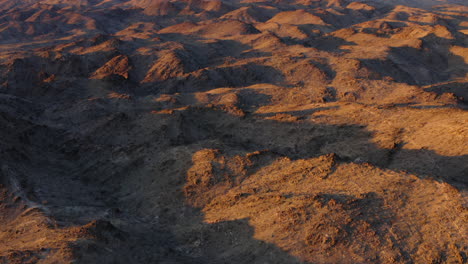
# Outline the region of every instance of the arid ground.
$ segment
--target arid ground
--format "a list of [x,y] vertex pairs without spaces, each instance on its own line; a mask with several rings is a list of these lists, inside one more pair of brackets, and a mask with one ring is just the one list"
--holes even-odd
[[402,263],[409,264],[468,263],[468,1],[459,0],[223,0],[0,0],[0,263],[257,263],[332,263]]

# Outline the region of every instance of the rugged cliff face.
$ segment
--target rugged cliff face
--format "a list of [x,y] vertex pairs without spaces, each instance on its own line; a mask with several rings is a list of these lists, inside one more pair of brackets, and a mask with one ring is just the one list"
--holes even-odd
[[463,1],[378,1],[319,0],[235,1],[180,0],[168,1],[144,0],[78,1],[56,0],[35,1],[0,0],[0,213],[0,263],[467,263],[468,114],[466,110],[468,67],[468,8]]

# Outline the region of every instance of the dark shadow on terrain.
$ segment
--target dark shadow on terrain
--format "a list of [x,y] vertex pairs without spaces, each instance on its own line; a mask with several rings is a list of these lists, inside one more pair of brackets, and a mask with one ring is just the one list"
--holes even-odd
[[[432,9],[436,11],[445,12],[453,12],[453,10],[450,10],[450,6],[444,5],[441,5],[437,6],[433,6]],[[467,14],[468,12],[467,11],[463,11],[460,9],[455,11],[458,13],[460,13]]]
[[[112,91],[134,93],[152,93],[156,90],[164,93],[203,91],[220,87],[239,87],[251,85],[257,83],[273,83],[280,84],[284,82],[283,74],[272,67],[252,63],[236,66],[220,66],[228,60],[235,61],[239,58],[248,58],[263,57],[269,54],[253,51],[251,47],[232,40],[221,40],[205,44],[202,39],[176,34],[165,34],[160,37],[165,41],[179,41],[185,48],[174,51],[176,55],[184,64],[184,74],[167,79],[151,83],[144,83],[142,88],[132,88],[139,86],[145,75],[158,59],[156,56],[136,55],[129,55],[130,64],[129,79],[117,75],[113,75],[100,80],[87,80],[92,73],[116,56],[121,55],[121,50],[128,54],[133,54],[139,47],[150,45],[149,40],[137,40],[130,44],[125,41],[120,41],[105,35],[96,35],[91,40],[83,39],[77,40],[75,45],[64,49],[64,54],[60,59],[33,57],[14,61],[10,73],[2,83],[8,84],[1,91],[27,97],[36,96],[59,96],[79,93],[83,96],[83,91],[77,88],[69,89],[70,84],[65,80],[70,76],[81,78],[82,87],[93,89],[93,86],[103,87]],[[79,55],[68,53],[68,49],[79,47],[88,48],[99,45],[106,41],[115,41],[115,50],[103,52],[94,52],[83,55]],[[54,81],[46,83],[42,81],[53,75]]]
[[[275,246],[276,245],[253,239],[254,231],[247,219],[214,223],[210,224],[203,221],[203,213],[196,209],[180,206],[174,206],[164,213],[172,216],[176,214],[180,218],[184,218],[185,226],[179,226],[187,231],[180,236],[173,235],[170,228],[176,224],[180,224],[180,220],[175,220],[169,223],[162,219],[160,223],[151,223],[135,222],[133,226],[115,227],[106,220],[97,222],[103,224],[95,229],[89,230],[98,234],[97,239],[75,243],[74,254],[78,256],[77,263],[184,263],[194,263],[198,264],[211,263],[272,263],[289,263],[306,264]],[[114,221],[129,220],[124,217],[132,217],[133,213],[122,213],[114,218]],[[178,215],[177,210],[183,211]],[[109,250],[115,252],[109,254]]]
[[170,94],[180,92],[198,92],[205,91],[216,88],[227,87],[243,87],[261,83],[284,84],[284,77],[282,73],[276,69],[270,66],[259,65],[254,63],[247,63],[249,64],[202,69],[185,75],[181,77],[173,78],[146,86],[144,93],[154,93],[156,88],[158,93],[166,93]]
[[[354,125],[331,125],[306,122],[281,122],[254,116],[242,118],[208,108],[192,107],[178,114],[154,115],[154,124],[168,117],[170,122],[147,134],[152,136],[145,141],[123,144],[117,140],[125,134],[139,137],[142,131],[130,116],[121,116],[117,120],[83,138],[63,130],[26,123],[10,142],[11,146],[2,146],[0,154],[8,158],[2,162],[19,168],[21,185],[39,202],[47,199],[53,217],[58,216],[62,225],[84,224],[79,219],[92,210],[111,210],[96,215],[103,223],[88,227],[98,237],[88,242],[79,242],[73,250],[83,256],[77,263],[127,263],[131,262],[186,263],[301,263],[297,259],[275,246],[253,238],[253,229],[245,219],[211,224],[205,223],[203,213],[187,205],[183,192],[188,169],[193,165],[187,163],[181,167],[174,168],[176,163],[165,160],[165,153],[168,149],[179,146],[196,146],[195,150],[209,148],[220,149],[224,154],[239,153],[249,153],[265,149],[272,156],[250,170],[249,175],[280,157],[288,157],[292,160],[310,158],[332,153],[337,155],[337,162],[367,162],[382,168],[413,173],[419,177],[441,180],[465,190],[468,156],[449,157],[439,155],[429,150],[404,150],[397,141],[393,149],[381,149],[372,142],[372,134],[363,127]],[[143,177],[154,177],[151,193],[147,194],[143,189],[133,189],[126,195],[122,189],[132,182],[146,179],[133,179],[148,163],[143,159],[152,154],[158,163],[158,171]],[[121,164],[112,161],[117,153],[140,154]],[[288,113],[294,115],[306,115],[321,109],[311,109]],[[370,197],[371,201],[363,200],[358,203],[372,203],[372,208],[380,207],[379,200]],[[361,216],[370,219],[380,212],[366,211]],[[194,153],[188,148],[181,158],[190,160]],[[152,210],[145,209],[150,202],[156,205]],[[75,206],[77,211],[73,214],[65,213]],[[324,194],[323,199],[334,198],[333,194]],[[337,197],[338,203],[345,198]],[[113,137],[108,136],[110,130]]]
[[[138,48],[156,45],[160,45],[163,43],[174,43],[173,48],[171,45],[160,47],[162,54],[164,51],[175,53],[177,58],[181,60],[185,75],[207,67],[215,67],[224,64],[226,59],[233,58],[232,60],[245,56],[243,52],[251,49],[251,47],[233,40],[220,40],[207,42],[207,40],[201,37],[190,35],[186,35],[178,33],[165,33],[163,34],[158,34],[155,39],[148,40],[140,39],[129,41],[123,41],[119,46],[119,50],[121,50],[130,57],[133,66],[130,72],[130,77],[131,81],[138,83],[142,82],[148,72],[159,59],[158,55],[164,56],[160,54],[142,55],[137,52]],[[268,55],[259,52],[246,55],[249,57],[263,56]],[[146,85],[152,85],[155,83],[146,83]]]
[[391,38],[391,37],[395,32],[401,28],[406,27],[406,24],[402,22],[386,21],[381,24],[379,28],[373,28],[375,27],[367,28],[361,28],[362,32],[366,33],[367,34],[373,34],[381,38]]
[[316,38],[312,40],[307,41],[304,45],[306,46],[315,48],[321,50],[331,52],[346,52],[350,50],[342,49],[341,50],[340,46],[347,45],[356,45],[356,43],[352,42],[345,41],[344,39],[336,37],[329,35],[330,36],[325,36]]
[[199,68],[214,67],[224,64],[226,59],[231,58],[238,59],[247,58],[262,57],[271,55],[272,54],[253,50],[250,45],[243,44],[237,41],[233,40],[219,39],[215,41],[209,40],[198,36],[179,34],[181,33],[165,33],[163,34],[159,34],[160,39],[164,41],[174,41],[179,42],[185,46],[187,51],[200,63]]
[[336,77],[337,73],[336,71],[332,69],[332,68],[328,62],[320,62],[311,60],[310,63],[316,66],[321,70],[325,72],[327,76],[327,79],[332,80]]
[[141,19],[142,17],[133,10],[129,9],[127,10],[119,8],[103,9],[97,9],[87,13],[87,15],[95,20],[98,30],[107,34],[114,34],[128,27],[130,22],[134,19],[137,18]]
[[[90,78],[93,73],[113,58],[117,56],[122,55],[116,50],[113,50],[104,52],[100,51],[82,55],[66,53],[58,58],[51,57],[47,58],[37,56],[33,56],[26,58],[13,60],[7,67],[8,72],[4,74],[4,78],[0,87],[0,92],[14,95],[26,98],[39,98],[56,101],[60,99],[88,97],[88,91],[85,89],[93,89],[95,85],[107,86],[109,90],[120,91],[132,85],[132,81],[116,74],[112,74],[102,79],[92,80]],[[70,76],[73,76],[73,80],[70,80]]]
[[243,110],[252,111],[256,109],[261,106],[266,105],[271,102],[271,96],[266,94],[261,93],[257,91],[254,89],[245,88],[240,90],[238,94],[240,98],[240,101],[238,106]]
[[464,81],[457,82],[456,81],[452,82],[437,84],[431,85],[427,87],[424,87],[426,91],[430,92],[434,92],[440,95],[447,93],[452,93],[456,95],[461,101],[466,103],[468,99],[468,82]]
[[[163,160],[172,147],[186,147],[180,158],[190,160],[194,150],[209,148],[219,149],[228,156],[264,150],[273,157],[259,162],[259,166],[250,169],[250,175],[276,158],[287,157],[293,160],[311,158],[335,152],[339,163],[369,163],[381,168],[412,173],[421,178],[430,178],[445,182],[465,191],[468,185],[468,156],[442,156],[431,150],[416,150],[404,149],[404,142],[395,142],[392,149],[383,149],[373,144],[373,134],[363,126],[318,124],[306,121],[292,122],[280,119],[264,118],[284,114],[300,118],[330,107],[239,117],[217,110],[194,107],[167,115],[156,115],[142,123],[136,122],[140,116],[129,113],[110,113],[95,106],[76,114],[87,121],[76,126],[59,129],[28,121],[18,121],[16,114],[0,114],[2,131],[8,136],[0,145],[0,165],[6,164],[16,169],[22,187],[31,199],[48,207],[59,227],[81,225],[93,219],[103,219],[79,232],[89,232],[96,237],[71,245],[79,263],[302,263],[276,245],[254,239],[255,231],[246,219],[206,224],[203,211],[188,205],[183,193],[187,172],[192,164],[178,165],[175,161]],[[165,34],[160,36],[164,41],[180,41],[187,45],[187,56],[196,56],[197,65],[191,65],[184,76],[149,84],[162,93],[195,92],[221,87],[242,87],[259,83],[284,83],[284,77],[281,72],[271,67],[253,63],[242,65],[219,67],[228,56],[253,58],[268,55],[249,51],[250,47],[231,40],[222,40],[215,43],[206,44],[180,34],[174,35]],[[378,68],[383,76],[389,76],[400,82],[418,84],[441,82],[451,77],[445,72],[448,63],[443,55],[450,51],[429,45],[427,51],[405,47],[392,49],[386,61],[364,61],[373,69]],[[87,56],[72,56],[64,58],[68,63],[51,61],[43,62],[37,58],[17,62],[9,78],[13,82],[6,92],[34,98],[48,93],[49,86],[37,87],[37,82],[41,81],[38,69],[45,72],[44,78],[52,74],[85,78],[112,57],[104,53],[94,53]],[[391,210],[373,211],[384,206],[383,200],[370,194],[363,198],[350,197],[340,194],[326,193],[317,198],[325,204],[334,198],[340,205],[354,199],[356,216],[368,220],[377,227],[388,222],[391,217]],[[129,14],[116,11],[94,12],[102,29],[111,33],[124,29],[125,23],[105,24],[105,20],[115,21]],[[307,44],[325,51],[344,52],[339,46],[356,44],[334,37],[322,37]],[[240,92],[240,104],[255,108],[271,99],[267,96],[244,90]],[[63,82],[57,92],[74,89],[72,82]],[[102,81],[119,88],[122,78]],[[447,87],[443,85],[427,89],[442,94]],[[143,170],[157,161],[156,171]],[[467,68],[463,60],[455,57],[455,63]],[[461,88],[448,88],[458,92],[466,88],[465,82]],[[130,183],[134,183],[129,193],[123,191]],[[52,65],[50,69],[42,68],[44,64]],[[12,107],[4,107],[2,111],[11,111]],[[81,94],[80,88],[75,90],[74,95]],[[84,130],[88,127],[95,127],[91,132]],[[456,74],[467,74],[466,69]],[[75,134],[69,131],[78,131],[83,134]],[[170,119],[167,124],[160,120]],[[347,230],[352,234],[358,230]],[[154,185],[144,186],[151,181]],[[28,114],[18,110],[23,116]]]
[[[39,203],[47,199],[47,208],[51,209],[49,215],[54,221],[54,228],[62,228],[86,225],[79,230],[87,232],[88,237],[70,244],[77,263],[246,263],[304,263],[273,245],[253,238],[254,231],[246,219],[209,224],[204,222],[202,211],[187,206],[180,190],[184,182],[185,174],[163,179],[157,185],[159,205],[156,215],[149,215],[140,209],[143,202],[139,196],[129,202],[123,202],[125,195],[120,190],[131,172],[144,164],[140,162],[132,162],[124,168],[109,163],[109,156],[113,153],[106,148],[112,146],[103,142],[98,152],[84,154],[95,146],[89,138],[73,139],[73,135],[63,130],[10,119],[5,121],[5,125],[21,127],[21,131],[13,135],[8,143],[25,148],[0,145],[0,155],[3,165],[7,164],[15,167],[20,181],[29,199]],[[131,130],[125,124],[129,119],[121,118],[114,129],[127,131]],[[160,148],[157,140],[147,148]],[[180,170],[187,171],[190,167],[184,167]],[[161,138],[163,143],[168,138]],[[179,229],[175,234],[173,229]],[[190,157],[192,153],[185,153]]]
[[[149,83],[140,84],[149,70],[158,60],[157,56],[137,55],[136,50],[141,47],[151,45],[150,40],[121,41],[106,35],[99,34],[90,39],[82,38],[78,39],[68,47],[64,46],[61,59],[32,57],[16,61],[6,83],[10,86],[2,89],[9,92],[23,95],[27,97],[49,95],[57,96],[63,93],[77,92],[82,93],[79,89],[67,89],[70,84],[65,81],[69,76],[82,78],[84,86],[90,84],[90,89],[94,84],[116,92],[126,91],[130,93],[151,93],[164,87],[163,91],[169,93],[183,91],[199,91],[221,87],[238,87],[251,85],[257,83],[283,83],[284,79],[281,73],[272,67],[252,63],[238,66],[220,66],[226,63],[234,62],[239,59],[263,57],[271,54],[251,50],[251,46],[242,44],[233,40],[219,40],[215,42],[206,43],[204,39],[180,34],[160,34],[161,41],[175,41],[180,43],[184,48],[174,50],[184,67],[184,74],[167,79]],[[86,80],[92,73],[114,57],[128,53],[130,64],[129,79],[114,75],[96,82]],[[79,47],[86,48],[91,48],[102,44],[107,41],[111,41],[114,46],[114,50],[93,52],[82,55],[73,54],[69,51]],[[57,80],[49,83],[42,83],[42,79],[52,76]],[[60,44],[55,42],[56,49]],[[141,85],[142,88],[132,88]],[[39,78],[40,73],[43,77]]]
[[[229,64],[235,62],[239,59],[254,58],[262,58],[271,54],[252,50],[252,47],[233,40],[221,40],[206,42],[207,39],[175,33],[168,33],[159,35],[164,42],[173,41],[179,43],[184,47],[177,49],[167,49],[167,51],[172,51],[181,62],[183,67],[183,73],[161,79],[142,83],[140,88],[136,89],[138,93],[154,93],[155,89],[166,93],[170,93],[184,91],[205,91],[209,89],[221,87],[237,87],[246,86],[257,83],[269,83],[267,82],[280,83],[283,81],[282,73],[271,67],[250,63],[243,65],[230,66]],[[136,82],[141,82],[152,67],[157,63],[159,58],[142,55],[133,55],[131,58],[135,67],[131,70],[130,79]]]
[[383,16],[392,10],[392,7],[390,6],[382,8],[382,6],[372,4],[372,2],[366,1],[365,4],[375,7],[375,10],[366,10],[362,9],[358,10],[350,9],[346,8],[346,6],[349,2],[344,4],[342,8],[333,8],[332,6],[333,11],[330,10],[328,6],[323,6],[323,8],[318,8],[310,10],[310,14],[311,13],[318,16],[328,24],[332,25],[336,29],[346,28],[354,24],[358,24],[369,20],[376,19]]
[[[450,50],[451,44],[455,43],[459,40],[450,40],[436,36],[433,33],[421,39],[423,43],[420,49],[406,46],[402,47],[392,47],[386,60],[362,60],[364,65],[377,72],[381,75],[390,77],[397,82],[405,83],[413,85],[426,85],[439,83],[447,81],[453,78],[464,77],[468,71],[468,66],[465,62],[463,57],[452,54]],[[449,69],[452,65],[457,65],[457,70]]]
[[[196,145],[200,149],[219,149],[223,155],[250,153],[261,150],[266,152],[258,156],[253,168],[249,168],[247,177],[281,157],[287,157],[293,159],[303,159],[316,157],[330,153],[335,153],[338,158],[337,162],[344,163],[354,162],[359,163],[367,162],[381,168],[412,173],[421,178],[432,178],[439,181],[444,181],[460,189],[466,189],[468,182],[464,177],[468,171],[467,163],[468,156],[449,157],[441,156],[430,150],[410,150],[402,149],[402,144],[395,144],[394,149],[381,149],[372,143],[372,134],[362,127],[354,125],[345,125],[339,126],[301,122],[281,122],[254,117],[240,118],[218,111],[202,108],[191,108],[182,113],[182,118],[178,123],[180,127],[180,132],[177,137],[172,139],[172,145]],[[373,228],[382,235],[385,229],[380,230],[380,226],[390,222],[393,214],[390,210],[382,210],[383,202],[379,197],[369,193],[363,200],[355,197],[344,197],[339,194],[322,194],[323,202],[333,199],[345,205],[356,221],[362,219],[369,222]],[[245,222],[238,220],[222,223],[230,227],[235,226],[239,228],[234,236],[246,245],[257,242],[251,240],[252,234]],[[211,184],[215,185],[224,181],[228,178],[225,171],[215,171],[215,178]],[[256,246],[249,246],[251,252],[261,252],[265,249],[272,254],[270,250],[277,252],[277,248],[271,250],[270,245],[258,247],[261,243]],[[311,109],[305,111],[289,112],[295,115],[306,115],[322,109]],[[222,240],[215,244],[222,247],[221,252],[233,247]],[[288,258],[286,253],[282,253],[278,256],[286,257],[285,264],[289,261],[296,262],[296,258]],[[357,230],[346,227],[347,234],[360,234]],[[412,260],[409,252],[402,251],[403,259]],[[320,239],[320,233],[314,235],[309,239]],[[245,262],[245,256],[239,258],[239,262]],[[238,182],[238,179],[230,178],[229,181]],[[208,228],[218,228],[215,223]],[[249,255],[256,261],[258,256]],[[398,247],[404,248],[404,245],[396,243]],[[202,217],[198,220],[205,225]],[[176,221],[176,217],[167,221]],[[230,230],[221,232],[229,234]],[[243,252],[235,256],[243,256]],[[209,245],[211,249],[217,246]]]
[[[267,120],[254,115],[240,120],[236,117],[217,111],[212,111],[208,109],[192,109],[182,115],[183,119],[180,123],[182,130],[174,143],[183,145],[198,142],[211,142],[218,140],[231,149],[241,149],[251,152],[259,150],[268,150],[281,156],[286,156],[292,159],[300,159],[316,157],[334,152],[342,161],[349,162],[355,161],[360,162],[367,162],[382,168],[390,168],[397,171],[405,171],[417,175],[422,178],[433,178],[453,184],[458,188],[466,189],[468,185],[468,180],[465,176],[468,170],[468,156],[445,156],[439,155],[432,150],[422,149],[416,150],[402,149],[402,142],[394,142],[394,147],[390,149],[381,149],[372,142],[373,135],[362,126],[352,125],[337,125],[317,124],[305,121],[293,122],[281,119],[275,120],[271,119]],[[287,112],[286,114],[301,117],[322,109],[308,109],[310,110]]]
[[398,104],[393,104],[382,106],[378,106],[379,109],[393,107],[405,107],[417,109],[439,109],[456,108],[459,106],[450,104],[442,105],[420,105],[416,103],[402,103]]

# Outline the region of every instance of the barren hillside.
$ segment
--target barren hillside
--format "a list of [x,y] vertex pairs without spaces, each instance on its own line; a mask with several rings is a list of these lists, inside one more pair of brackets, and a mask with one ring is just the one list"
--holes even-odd
[[0,263],[382,263],[468,263],[468,6],[465,0],[400,0],[396,1],[307,0],[0,0],[0,207]]

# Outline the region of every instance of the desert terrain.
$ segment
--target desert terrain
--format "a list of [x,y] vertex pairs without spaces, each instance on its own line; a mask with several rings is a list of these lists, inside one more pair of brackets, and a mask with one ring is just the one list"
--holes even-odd
[[403,263],[407,264],[468,263],[468,3],[464,0],[164,0],[0,0],[0,263],[259,263]]

